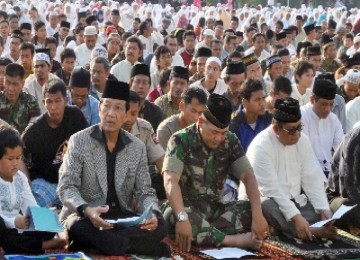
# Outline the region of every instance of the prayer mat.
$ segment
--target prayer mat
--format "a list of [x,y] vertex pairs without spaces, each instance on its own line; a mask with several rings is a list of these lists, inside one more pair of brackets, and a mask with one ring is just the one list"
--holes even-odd
[[316,242],[304,242],[298,239],[291,239],[281,236],[273,236],[266,240],[269,244],[285,251],[291,255],[298,258],[303,259],[354,259],[359,258],[360,254],[360,239],[342,230],[338,230],[339,239],[333,240],[320,239]]

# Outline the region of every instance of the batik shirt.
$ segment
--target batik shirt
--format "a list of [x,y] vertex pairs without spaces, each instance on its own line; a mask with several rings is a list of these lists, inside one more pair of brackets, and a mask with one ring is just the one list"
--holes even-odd
[[40,110],[37,102],[35,98],[31,95],[24,92],[20,93],[18,100],[15,105],[11,104],[8,99],[3,92],[0,95],[0,118],[4,120],[9,124],[13,126],[21,133],[25,130],[30,121],[30,119],[35,117],[40,116]]
[[224,142],[216,149],[211,149],[206,146],[202,140],[197,124],[193,124],[188,127],[177,132],[170,138],[165,155],[163,167],[163,171],[167,171],[174,172],[180,175],[180,184],[185,204],[189,201],[206,200],[204,201],[221,202],[226,177],[230,174],[234,175],[236,178],[240,178],[240,174],[251,167],[238,139],[233,133],[228,132]]

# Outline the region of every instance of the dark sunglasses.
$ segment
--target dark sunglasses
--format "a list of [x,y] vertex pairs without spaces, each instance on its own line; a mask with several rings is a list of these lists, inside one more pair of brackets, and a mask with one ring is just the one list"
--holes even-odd
[[288,133],[288,135],[295,135],[297,131],[301,132],[303,128],[303,125],[301,124],[296,127],[289,129],[282,128],[284,131]]

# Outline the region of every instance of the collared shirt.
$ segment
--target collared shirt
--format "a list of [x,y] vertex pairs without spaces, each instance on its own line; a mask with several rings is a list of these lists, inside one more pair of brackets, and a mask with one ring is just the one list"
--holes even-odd
[[232,110],[233,112],[237,111],[239,107],[241,104],[241,99],[240,94],[238,98],[238,103],[236,104],[234,104],[232,99],[232,95],[229,90],[229,88],[225,93],[221,94],[225,97],[230,101],[232,106]]
[[302,116],[301,121],[304,127],[302,132],[307,135],[309,138],[316,156],[323,171],[330,171],[332,156],[332,151],[336,150],[342,140],[344,133],[340,122],[336,115],[331,112],[326,118],[319,118],[313,110],[313,105],[309,103],[301,107],[301,114]]
[[179,109],[179,105],[174,102],[170,91],[168,93],[162,96],[155,100],[155,104],[160,107],[164,114],[167,119],[169,117],[180,112]]
[[157,137],[160,143],[165,151],[169,140],[172,135],[173,134],[178,131],[181,130],[180,122],[180,114],[176,114],[162,121],[157,130]]
[[139,118],[137,118],[137,119],[133,126],[132,125],[131,134],[132,134],[138,138],[145,144],[149,163],[153,163],[160,158],[165,154],[164,150],[159,143],[156,134],[153,129],[150,123],[143,119]]
[[9,52],[4,52],[3,55],[1,55],[2,58],[6,58],[9,59],[14,63],[20,64],[20,55],[19,57],[16,61],[10,54],[10,50]]
[[[322,171],[313,151],[309,140],[306,135],[301,135],[297,143],[293,145],[283,145],[278,139],[273,129],[272,124],[269,127],[257,135],[249,146],[247,153],[248,158],[254,170],[261,195],[265,197],[271,198],[276,202],[287,221],[290,221],[295,215],[300,214],[298,209],[292,200],[293,199],[301,206],[305,206],[309,199],[316,212],[323,210],[329,210],[329,206],[324,189],[324,183],[321,177]],[[241,184],[239,194],[239,199],[243,199],[247,197],[243,184]]]
[[[100,122],[99,111],[98,107],[99,105],[99,100],[89,94],[87,99],[86,101],[80,109],[85,117],[90,127],[91,126],[97,124]],[[71,105],[76,105],[74,104],[73,104],[70,93],[68,93],[68,104]]]
[[92,50],[98,47],[101,47],[101,45],[96,44],[93,49],[89,49],[86,45],[87,44],[83,43],[75,48],[76,60],[76,66],[78,67],[82,67],[90,63],[91,54]]
[[207,95],[208,96],[213,93],[221,95],[225,93],[226,92],[228,87],[227,86],[223,79],[217,79],[216,84],[214,89],[210,92],[204,87],[202,83],[204,82],[205,78],[204,78],[200,80],[199,80],[194,83],[190,85],[190,89],[192,87],[197,87],[203,89]]
[[38,116],[40,116],[40,109],[36,100],[33,96],[25,92],[21,92],[17,101],[15,105],[11,104],[5,94],[2,91],[0,94],[0,118],[4,120],[8,123],[13,126],[21,133],[25,130],[30,121],[34,120]]
[[139,117],[144,119],[149,122],[150,122],[155,132],[157,129],[159,125],[163,120],[164,118],[164,114],[160,107],[154,104],[149,102],[150,101],[145,100],[143,107],[141,108],[139,113]]
[[139,63],[138,61],[133,64],[131,64],[131,62],[126,59],[125,59],[116,64],[111,68],[110,73],[112,73],[117,79],[119,81],[123,82],[128,83],[130,79],[131,70],[133,66]]
[[180,178],[181,188],[185,203],[187,200],[192,201],[203,200],[217,202],[221,202],[226,177],[230,174],[239,179],[242,173],[251,168],[242,148],[239,141],[234,134],[228,131],[224,141],[217,149],[209,149],[203,142],[199,131],[198,124],[193,124],[188,127],[177,132],[170,138],[164,160],[163,171],[175,172]]
[[[42,114],[47,111],[46,110],[45,106],[42,101],[43,97],[42,94],[43,88],[44,87],[39,84],[35,75],[33,74],[28,77],[25,82],[24,85],[23,89],[28,93],[35,97],[36,100],[39,106],[41,114]],[[54,79],[58,79],[58,77],[51,73],[49,73],[48,81]]]
[[255,123],[255,127],[253,127],[247,123],[244,109],[245,109],[242,105],[235,117],[232,121],[229,127],[229,130],[235,134],[238,137],[245,152],[247,151],[248,147],[257,134],[258,134],[265,129],[271,124],[272,116],[267,110],[264,115],[259,115]]
[[47,37],[53,37],[55,33],[56,34],[59,30],[59,26],[57,26],[54,28],[51,27],[50,24],[46,26],[46,29]]
[[321,68],[326,72],[330,72],[335,73],[338,68],[340,68],[341,65],[335,60],[334,59],[331,63],[329,60],[325,59],[322,61]]
[[310,102],[310,97],[312,93],[312,92],[311,88],[307,88],[304,94],[302,96],[299,91],[296,84],[293,84],[292,86],[292,90],[291,97],[299,101],[299,105],[302,106]]

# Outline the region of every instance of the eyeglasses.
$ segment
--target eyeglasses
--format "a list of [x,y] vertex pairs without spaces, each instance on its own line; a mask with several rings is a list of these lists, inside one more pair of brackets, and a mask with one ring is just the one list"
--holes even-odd
[[288,135],[295,135],[297,131],[298,132],[301,132],[303,128],[303,125],[301,124],[296,127],[289,129],[282,128],[284,131],[288,133]]

